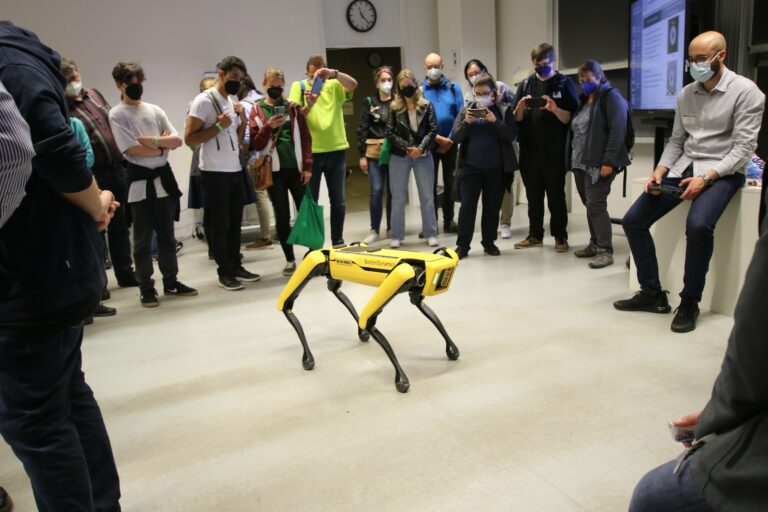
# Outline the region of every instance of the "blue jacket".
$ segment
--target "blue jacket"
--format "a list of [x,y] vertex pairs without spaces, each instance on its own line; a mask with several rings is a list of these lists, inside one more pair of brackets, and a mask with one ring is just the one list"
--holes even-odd
[[422,87],[424,97],[434,106],[437,122],[438,134],[445,137],[451,137],[454,122],[464,105],[464,101],[462,91],[460,86],[457,82],[448,80],[444,75],[441,79],[440,84],[436,85],[431,84],[427,78],[425,78]]
[[0,230],[0,333],[22,333],[37,330],[50,330],[76,325],[92,312],[97,304],[106,279],[101,250],[101,238],[90,216],[63,198],[62,194],[82,191],[91,185],[94,177],[86,164],[86,153],[70,128],[64,91],[65,81],[59,70],[60,58],[58,54],[40,42],[36,35],[9,22],[0,22],[0,79],[14,99],[20,112],[29,126],[36,156],[32,160],[33,171],[27,186],[27,194],[12,218]]

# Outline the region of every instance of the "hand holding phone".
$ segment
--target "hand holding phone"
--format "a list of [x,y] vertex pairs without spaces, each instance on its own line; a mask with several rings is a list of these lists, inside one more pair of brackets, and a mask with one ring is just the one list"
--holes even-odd
[[319,95],[322,89],[324,83],[326,79],[322,76],[316,75],[312,83],[311,93],[314,95]]
[[486,119],[488,113],[487,109],[483,108],[471,108],[467,110],[474,118],[479,119]]
[[695,438],[695,431],[696,425],[688,425],[684,426],[680,425],[675,425],[671,420],[667,423],[674,441],[682,443],[692,443]]
[[534,98],[533,97],[526,100],[526,107],[529,109],[540,109],[546,107],[547,103],[547,100],[541,97]]

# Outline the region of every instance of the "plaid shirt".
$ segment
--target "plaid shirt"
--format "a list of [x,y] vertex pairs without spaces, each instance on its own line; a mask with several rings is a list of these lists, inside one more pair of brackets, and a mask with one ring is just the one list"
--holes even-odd
[[83,88],[82,93],[82,99],[67,98],[71,116],[78,118],[84,125],[93,149],[95,159],[93,168],[94,170],[115,168],[119,166],[123,157],[116,144],[109,122],[109,112],[111,107],[98,90]]

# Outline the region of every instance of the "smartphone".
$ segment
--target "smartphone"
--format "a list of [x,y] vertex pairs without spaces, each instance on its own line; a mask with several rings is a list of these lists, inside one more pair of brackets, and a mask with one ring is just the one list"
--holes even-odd
[[674,441],[682,443],[685,442],[693,442],[695,438],[695,425],[689,426],[678,426],[673,424],[671,420],[667,423]]
[[314,95],[319,95],[326,79],[325,78],[320,76],[316,76],[313,81],[312,86],[311,93]]
[[538,109],[543,108],[547,105],[547,100],[543,98],[539,97],[537,98],[529,98],[526,102],[528,109]]
[[475,117],[481,119],[486,119],[487,117],[487,113],[488,113],[487,109],[477,108],[472,108],[468,109],[469,114],[470,113]]
[[286,113],[286,106],[282,105],[278,106],[274,106],[274,115],[279,116],[284,116]]

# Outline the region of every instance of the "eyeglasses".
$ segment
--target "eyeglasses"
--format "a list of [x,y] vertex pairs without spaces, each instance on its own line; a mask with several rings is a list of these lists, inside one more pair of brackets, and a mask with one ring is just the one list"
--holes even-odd
[[718,56],[722,52],[718,49],[712,57],[710,57],[706,54],[702,55],[698,55],[691,58],[685,59],[685,65],[690,66],[691,64],[695,64],[699,65],[704,64],[710,62]]

